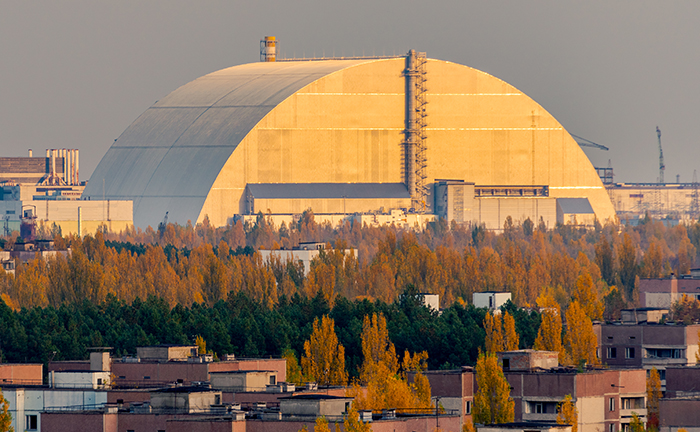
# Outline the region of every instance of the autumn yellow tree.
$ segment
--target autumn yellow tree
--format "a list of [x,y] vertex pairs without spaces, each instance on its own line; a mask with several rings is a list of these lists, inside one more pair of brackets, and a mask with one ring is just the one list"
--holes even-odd
[[589,273],[585,273],[578,277],[573,294],[573,299],[578,301],[586,314],[591,320],[601,320],[603,316],[604,307],[602,302],[599,298],[597,290]]
[[562,335],[562,322],[559,304],[550,295],[541,295],[537,301],[539,307],[543,309],[542,316],[542,321],[533,347],[537,350],[554,351],[560,353],[560,362],[563,355],[561,333]]
[[510,386],[504,375],[501,367],[495,354],[489,353],[481,353],[478,358],[476,366],[476,378],[478,390],[474,398],[473,419],[475,423],[488,424],[494,424],[512,422],[514,419],[514,402],[510,395]]
[[493,314],[489,311],[484,318],[484,329],[486,334],[485,341],[485,349],[487,353],[495,353],[504,350],[504,341],[502,321],[500,314]]
[[198,348],[199,355],[200,354],[205,354],[207,353],[206,346],[206,342],[202,336],[201,335],[197,335],[195,339],[195,344]]
[[314,432],[331,432],[330,428],[329,427],[328,422],[324,415],[319,417],[317,417],[315,423]]
[[569,305],[565,315],[567,328],[565,338],[566,361],[571,365],[598,364],[596,353],[597,340],[593,330],[592,322],[581,307],[577,300],[573,300]]
[[347,382],[347,373],[345,369],[345,352],[344,348],[338,341],[334,326],[334,320],[324,314],[320,322],[317,317],[313,324],[313,330],[309,340],[304,343],[304,349],[305,353],[301,360],[303,372],[305,376],[321,385],[345,385]]
[[572,432],[577,432],[578,428],[578,412],[576,407],[570,394],[567,394],[564,399],[559,405],[557,420],[557,424],[567,424],[572,426]]
[[0,432],[14,432],[14,428],[11,426],[12,420],[12,416],[8,411],[9,407],[9,403],[4,397],[1,388],[0,390]]
[[502,320],[503,325],[503,329],[504,351],[511,351],[519,349],[519,336],[515,328],[515,321],[513,317],[510,313],[506,311],[503,315]]
[[287,348],[283,351],[282,356],[286,361],[286,378],[287,382],[293,383],[299,385],[301,385],[304,380],[300,365],[294,352],[291,349]]
[[358,411],[354,404],[351,404],[350,408],[346,415],[344,422],[344,432],[371,432],[372,428],[370,423],[365,423],[360,420]]
[[[347,392],[348,396],[354,397],[357,409],[366,409],[379,410],[387,408],[427,408],[431,406],[431,395],[429,382],[421,372],[426,368],[427,352],[417,353],[412,356],[406,350],[400,371],[398,361],[393,343],[389,339],[385,317],[381,314],[373,314],[371,318],[367,316],[363,320],[362,347],[364,360],[360,372],[360,381],[366,385],[366,391],[362,390],[359,383],[355,383]],[[410,371],[415,372],[413,382],[408,384],[407,374]]]
[[647,379],[646,387],[647,397],[647,410],[648,414],[647,419],[648,419],[647,424],[649,429],[658,430],[659,424],[659,401],[662,395],[661,390],[661,383],[660,376],[656,368],[652,368]]

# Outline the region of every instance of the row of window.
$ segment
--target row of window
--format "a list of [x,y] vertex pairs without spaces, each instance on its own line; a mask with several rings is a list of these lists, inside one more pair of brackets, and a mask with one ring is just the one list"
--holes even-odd
[[[682,349],[660,349],[646,348],[646,358],[671,358],[678,359],[683,358],[684,353]],[[625,358],[630,359],[635,358],[636,351],[634,347],[624,347],[625,353]],[[612,359],[617,358],[617,347],[607,347],[607,358]]]
[[[607,350],[607,357],[608,359],[612,359],[617,358],[617,347],[608,347]],[[631,359],[635,358],[635,348],[633,347],[626,347],[625,350],[625,358],[627,359]]]

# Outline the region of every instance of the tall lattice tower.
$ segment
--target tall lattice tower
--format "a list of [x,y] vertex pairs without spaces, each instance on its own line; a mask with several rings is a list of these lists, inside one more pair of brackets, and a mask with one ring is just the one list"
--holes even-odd
[[700,215],[700,210],[699,187],[697,175],[697,170],[694,170],[693,174],[692,185],[692,191],[690,207],[689,211],[691,218],[695,219],[697,220]]
[[403,145],[404,173],[404,180],[411,196],[413,211],[424,213],[430,207],[427,202],[429,194],[429,188],[426,183],[427,175],[427,142],[426,129],[427,125],[426,98],[427,90],[426,86],[427,76],[426,66],[427,62],[426,54],[412,50],[406,56],[406,68],[404,72],[406,79],[406,123],[404,133],[405,137]]
[[425,212],[427,207],[426,202],[429,195],[428,185],[426,184],[427,172],[427,138],[426,134],[427,122],[427,113],[426,109],[427,101],[426,95],[427,91],[426,84],[427,79],[426,68],[427,58],[425,53],[417,53],[416,66],[417,71],[416,82],[416,153],[415,158],[416,194],[417,207],[413,207],[418,211]]

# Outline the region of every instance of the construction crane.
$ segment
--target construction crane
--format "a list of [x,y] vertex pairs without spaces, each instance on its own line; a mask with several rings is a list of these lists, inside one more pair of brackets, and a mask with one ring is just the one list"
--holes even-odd
[[608,151],[609,149],[608,147],[601,145],[586,139],[573,134],[571,134],[571,135],[579,145],[579,146],[584,147],[589,147],[596,148],[602,150]]
[[661,142],[661,132],[658,126],[657,125],[656,130],[658,138],[659,154],[660,152],[659,161],[659,181],[660,185],[665,183],[664,178],[665,165],[664,163],[663,152]]

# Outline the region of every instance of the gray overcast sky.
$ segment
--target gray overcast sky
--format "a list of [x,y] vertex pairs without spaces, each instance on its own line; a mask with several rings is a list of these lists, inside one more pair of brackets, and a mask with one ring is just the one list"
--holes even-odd
[[288,56],[399,54],[413,47],[429,56],[471,66],[505,80],[536,100],[572,133],[610,147],[611,151],[585,150],[596,166],[605,166],[611,158],[618,182],[655,182],[658,176],[658,150],[655,127],[661,127],[666,167],[666,181],[692,181],[693,169],[700,169],[700,149],[696,128],[700,119],[700,3],[696,1],[518,1],[308,0],[279,1],[87,0],[0,0],[0,156],[21,156],[30,148],[41,154],[46,148],[79,148],[81,152],[81,179],[88,178],[115,138],[151,104],[183,84],[205,74],[232,65],[258,61],[259,39],[270,34],[281,40],[281,51]]

